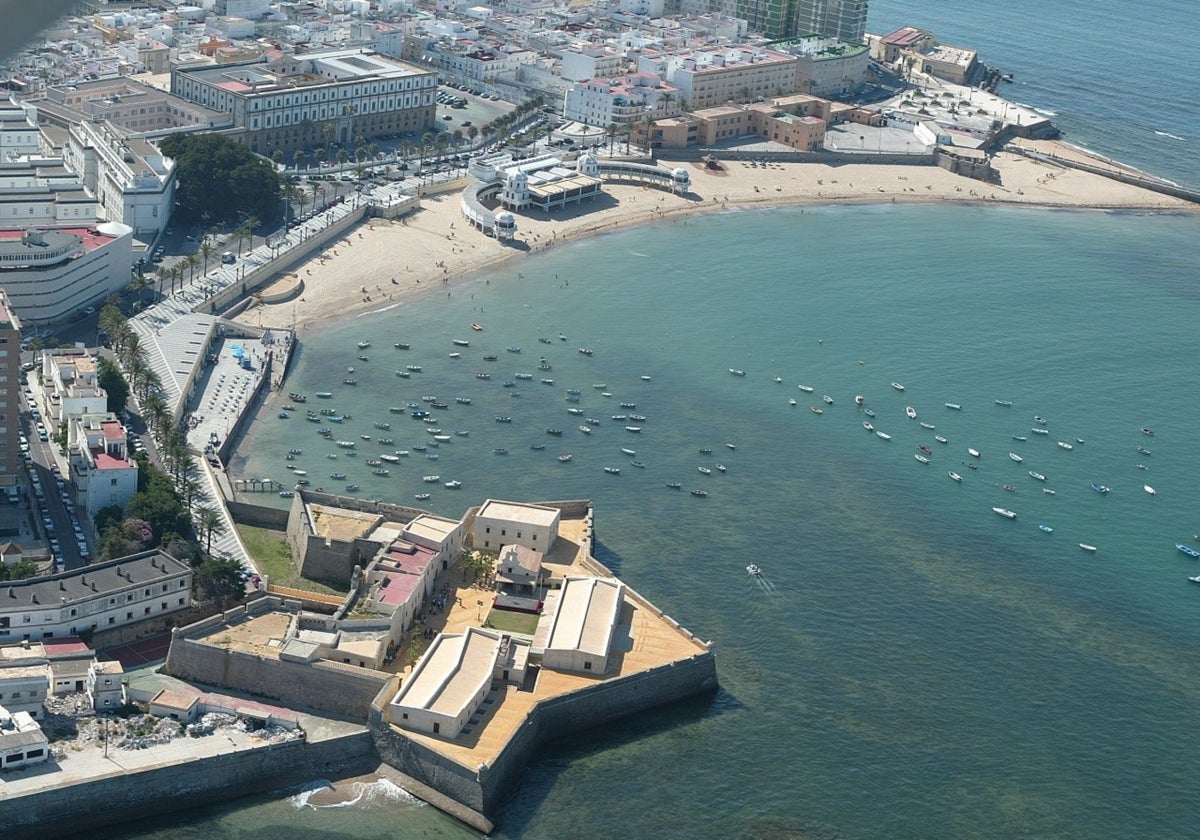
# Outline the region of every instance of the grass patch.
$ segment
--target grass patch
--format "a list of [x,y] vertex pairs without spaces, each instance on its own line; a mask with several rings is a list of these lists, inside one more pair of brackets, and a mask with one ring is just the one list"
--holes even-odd
[[237,525],[238,532],[247,550],[259,570],[268,577],[269,583],[280,586],[324,594],[337,595],[345,595],[346,591],[338,589],[300,577],[292,563],[289,549],[283,532],[245,525]]
[[533,635],[536,630],[539,616],[530,614],[492,609],[489,613],[483,627],[528,635]]

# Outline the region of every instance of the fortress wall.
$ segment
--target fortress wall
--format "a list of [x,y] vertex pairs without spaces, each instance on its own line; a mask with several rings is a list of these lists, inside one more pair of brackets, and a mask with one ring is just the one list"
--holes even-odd
[[166,759],[160,764],[143,770],[123,771],[115,763],[112,774],[73,783],[64,780],[61,786],[21,796],[6,796],[0,812],[0,833],[8,840],[37,840],[81,832],[95,833],[98,828],[256,793],[306,781],[371,771],[378,763],[368,731],[316,741],[299,740],[223,753],[175,764]]

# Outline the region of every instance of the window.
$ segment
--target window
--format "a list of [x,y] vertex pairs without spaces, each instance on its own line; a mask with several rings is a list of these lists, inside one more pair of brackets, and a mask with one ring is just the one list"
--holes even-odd
[[127,620],[133,620],[133,613],[131,612],[127,612],[126,617]]
[[588,661],[584,661],[584,669],[587,670],[591,670],[592,668],[592,662]]
[[183,606],[185,602],[185,599],[181,596],[178,600],[178,605]]
[[113,616],[109,616],[108,619],[108,624],[110,625],[115,624],[115,617]]
[[144,608],[144,615],[149,615],[151,611],[151,607],[148,606]]

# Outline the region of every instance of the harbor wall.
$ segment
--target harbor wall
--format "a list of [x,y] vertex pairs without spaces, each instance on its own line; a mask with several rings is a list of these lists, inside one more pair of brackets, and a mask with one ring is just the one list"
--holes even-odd
[[1048,164],[1076,169],[1098,175],[1155,192],[1194,203],[1200,204],[1200,191],[1190,189],[1178,185],[1141,176],[1052,154],[1040,152],[1018,146],[1008,145],[1005,150]]
[[4,796],[0,812],[0,834],[7,840],[39,840],[83,831],[99,837],[95,829],[275,789],[312,780],[370,772],[378,763],[370,734],[366,730],[313,742],[298,740],[217,754],[175,763],[166,758],[161,764],[141,770],[123,770],[115,762],[111,774],[90,778],[19,796]]
[[289,514],[287,509],[266,506],[226,499],[225,503],[228,510],[235,523],[282,532],[286,531]]
[[603,681],[538,703],[492,764],[469,768],[413,739],[387,721],[387,704],[391,694],[381,694],[371,706],[369,723],[379,755],[388,764],[470,809],[493,819],[517,783],[524,768],[544,743],[629,715],[698,695],[717,691],[715,659],[710,649],[691,657],[616,679]]
[[299,614],[300,603],[267,596],[246,605],[174,631],[163,672],[186,681],[203,683],[277,701],[290,707],[313,710],[337,718],[360,722],[366,719],[372,701],[389,679],[388,674],[333,661],[294,662],[234,649],[208,642],[209,638],[218,637],[222,629],[242,623],[252,616],[275,610]]

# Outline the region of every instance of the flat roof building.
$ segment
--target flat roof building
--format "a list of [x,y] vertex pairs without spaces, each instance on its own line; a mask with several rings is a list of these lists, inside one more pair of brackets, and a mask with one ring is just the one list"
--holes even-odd
[[501,648],[501,633],[468,626],[463,633],[438,635],[391,702],[391,720],[403,728],[429,733],[451,739],[457,737],[486,696],[491,684]]
[[477,511],[473,524],[474,547],[478,550],[498,552],[503,545],[514,544],[541,551],[549,551],[558,534],[561,511],[556,508],[489,499]]
[[572,576],[564,579],[561,590],[548,594],[542,616],[539,621],[532,649],[533,654],[541,653],[543,667],[572,672],[590,672],[600,676],[605,673],[612,640],[622,608],[625,586],[618,580],[592,577]]
[[[0,487],[14,487],[23,480],[24,466],[20,448],[20,389],[13,384],[0,390],[0,410],[8,420],[0,429]],[[7,383],[17,383],[20,378],[20,349],[22,325],[3,286],[4,271],[0,270],[0,347],[6,351],[0,356],[0,375]]]

